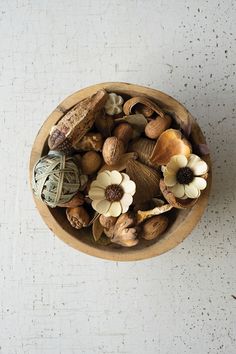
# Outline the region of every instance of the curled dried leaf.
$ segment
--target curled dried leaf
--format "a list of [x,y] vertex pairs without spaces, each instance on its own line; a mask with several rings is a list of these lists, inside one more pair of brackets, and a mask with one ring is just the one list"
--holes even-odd
[[126,101],[123,107],[123,110],[126,115],[132,114],[133,107],[134,109],[137,104],[140,106],[141,105],[148,108],[150,113],[150,109],[151,110],[155,112],[160,116],[162,117],[164,116],[164,112],[163,111],[156,103],[145,97],[132,97],[132,98]]

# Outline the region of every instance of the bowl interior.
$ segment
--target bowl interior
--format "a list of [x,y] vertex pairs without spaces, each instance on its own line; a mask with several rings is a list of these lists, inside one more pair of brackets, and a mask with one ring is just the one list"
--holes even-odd
[[[94,241],[91,231],[91,227],[78,230],[72,227],[66,218],[65,208],[57,208],[51,209],[35,198],[35,201],[38,209],[45,222],[55,234],[68,244],[75,248],[91,255],[103,258],[115,260],[135,260],[149,258],[161,254],[174,247],[184,239],[194,227],[200,218],[206,206],[210,187],[210,177],[209,175],[208,186],[195,205],[191,208],[183,210],[172,210],[168,212],[170,220],[169,226],[161,238],[151,241],[146,241],[141,239],[137,246],[131,248],[127,248],[112,244],[107,244],[107,238],[103,237],[97,242]],[[32,149],[30,165],[30,180],[32,177],[32,169],[37,160],[48,152],[47,141],[50,129],[64,114],[82,99],[94,93],[99,89],[104,88],[110,92],[116,92],[126,98],[134,96],[146,96],[155,101],[169,114],[178,116],[180,119],[184,119],[188,116],[192,121],[192,133],[191,139],[196,144],[205,143],[205,139],[198,125],[192,118],[187,110],[178,102],[169,96],[159,91],[140,86],[122,83],[105,83],[92,86],[77,92],[66,99],[52,112],[39,131]],[[207,155],[204,159],[210,166],[210,159]]]

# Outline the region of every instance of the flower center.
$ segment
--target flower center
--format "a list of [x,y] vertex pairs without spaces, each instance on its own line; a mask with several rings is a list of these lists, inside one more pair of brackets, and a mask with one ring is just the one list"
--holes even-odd
[[184,168],[180,168],[177,173],[176,176],[177,181],[181,184],[188,184],[193,181],[194,177],[193,171],[188,167],[182,167]]
[[124,194],[124,192],[122,188],[122,187],[116,184],[113,184],[106,187],[105,194],[106,199],[111,202],[122,200],[121,199]]

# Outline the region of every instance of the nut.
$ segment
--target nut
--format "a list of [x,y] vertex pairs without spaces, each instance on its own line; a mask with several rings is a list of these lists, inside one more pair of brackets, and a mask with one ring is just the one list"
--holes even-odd
[[84,154],[81,160],[81,166],[83,173],[87,175],[91,175],[95,173],[100,167],[102,163],[102,158],[99,153],[98,153],[94,151],[89,151]]
[[100,133],[90,132],[89,132],[80,140],[75,141],[73,144],[74,149],[78,150],[87,151],[93,150],[96,151],[101,151],[103,143],[103,138],[101,134]]
[[103,137],[107,138],[107,137],[111,136],[111,133],[114,126],[114,121],[113,117],[108,115],[104,112],[98,116],[95,121],[95,126],[97,130],[101,133]]
[[113,136],[106,139],[104,143],[102,152],[105,163],[110,166],[115,165],[119,161],[121,157],[124,153],[125,152],[124,143],[116,137]]
[[81,206],[73,208],[67,208],[66,211],[67,218],[72,226],[77,229],[81,229],[82,228],[88,226],[90,218],[86,210]]
[[154,120],[152,120],[147,124],[145,128],[145,132],[146,136],[152,139],[157,139],[164,131],[170,127],[172,120],[172,118],[168,115],[163,116],[165,117],[158,117]]
[[157,215],[148,220],[144,222],[143,226],[143,230],[142,237],[143,238],[147,240],[152,240],[160,236],[166,229],[168,225],[168,218],[164,215]]
[[132,138],[133,134],[133,130],[132,126],[128,123],[119,123],[121,124],[117,125],[113,132],[113,135],[119,139],[123,141],[124,145],[127,146],[130,139]]
[[116,223],[117,219],[117,217],[111,217],[113,216],[107,217],[103,216],[105,215],[100,215],[99,220],[100,223],[104,228],[109,229]]
[[56,206],[61,207],[63,207],[74,208],[78,206],[80,206],[84,204],[84,195],[82,193],[78,192],[69,202],[63,204],[59,204]]

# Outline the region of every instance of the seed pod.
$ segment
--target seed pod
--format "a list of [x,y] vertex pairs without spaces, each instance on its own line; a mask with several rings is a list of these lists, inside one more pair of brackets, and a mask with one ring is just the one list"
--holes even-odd
[[125,149],[124,147],[124,143],[116,137],[109,137],[111,138],[107,138],[104,143],[102,152],[105,163],[110,166],[115,165],[119,161],[121,157],[124,153]]
[[89,216],[86,210],[81,206],[80,207],[72,208],[67,208],[66,211],[67,218],[70,223],[72,226],[73,227],[77,229],[80,229],[84,227],[88,226],[89,222]]
[[157,215],[148,220],[144,222],[143,227],[142,238],[146,239],[147,240],[152,240],[160,236],[166,229],[168,225],[168,220],[167,216],[163,215]]

